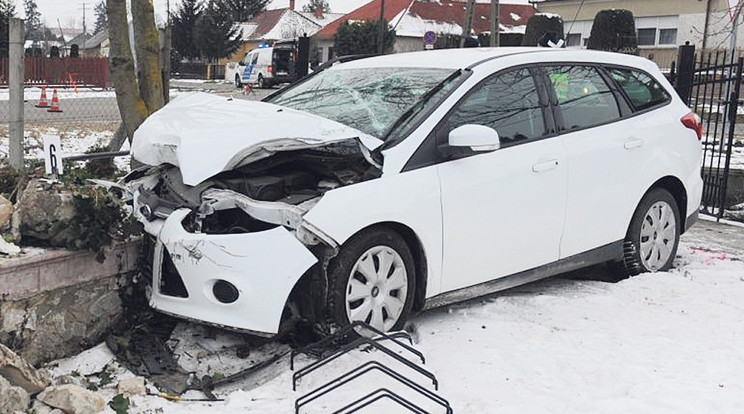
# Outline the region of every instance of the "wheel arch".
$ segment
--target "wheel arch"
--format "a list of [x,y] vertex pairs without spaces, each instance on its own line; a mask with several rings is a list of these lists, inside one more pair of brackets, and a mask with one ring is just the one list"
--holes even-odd
[[673,176],[666,176],[656,181],[647,191],[646,191],[641,199],[646,196],[649,192],[656,188],[661,188],[670,192],[677,204],[678,210],[680,213],[680,234],[684,233],[686,226],[688,196],[684,185],[681,180]]
[[[295,284],[287,298],[287,305],[291,302],[299,306],[299,312],[310,321],[319,322],[325,319],[326,315],[325,305],[328,294],[328,283],[327,268],[328,262],[334,258],[329,248],[324,249],[318,247],[310,249],[319,259],[318,263],[305,272]],[[374,228],[382,228],[395,233],[401,237],[409,248],[414,259],[415,275],[416,275],[412,311],[422,310],[426,297],[426,291],[428,276],[428,263],[423,244],[415,232],[408,226],[399,222],[385,221],[368,225],[348,237],[341,246],[347,243],[358,235]],[[281,320],[285,321],[288,315],[284,314]]]

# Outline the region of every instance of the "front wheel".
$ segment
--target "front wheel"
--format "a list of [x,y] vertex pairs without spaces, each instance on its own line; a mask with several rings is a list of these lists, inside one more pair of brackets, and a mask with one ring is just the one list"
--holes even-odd
[[235,87],[238,88],[242,87],[242,83],[241,80],[240,75],[236,74],[234,79]]
[[354,321],[362,321],[383,332],[402,329],[412,306],[415,283],[415,269],[411,252],[404,240],[395,232],[385,229],[373,229],[356,236],[344,245],[339,254],[329,265],[329,299],[328,308],[332,320],[343,327]]
[[663,271],[671,268],[678,248],[681,222],[679,209],[675,199],[666,189],[657,188],[652,190],[644,197],[634,213],[625,242],[625,255],[623,259],[620,276],[629,277],[639,273]]

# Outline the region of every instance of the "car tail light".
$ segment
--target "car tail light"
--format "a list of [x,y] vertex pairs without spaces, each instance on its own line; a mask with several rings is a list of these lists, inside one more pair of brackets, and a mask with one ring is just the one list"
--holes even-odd
[[701,119],[696,113],[692,112],[682,117],[681,121],[684,126],[696,132],[699,141],[702,139],[703,128]]
[[269,74],[273,74],[274,72],[274,70],[273,65],[269,65],[267,71]]

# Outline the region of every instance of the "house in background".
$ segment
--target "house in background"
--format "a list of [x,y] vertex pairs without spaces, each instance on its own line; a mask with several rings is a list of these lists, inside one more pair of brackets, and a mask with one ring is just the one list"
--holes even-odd
[[81,45],[81,56],[88,57],[109,57],[110,44],[107,29],[103,29],[95,34],[86,41],[84,49]]
[[[732,25],[729,10],[729,0],[542,0],[531,0],[540,12],[554,13],[563,16],[567,46],[578,48],[586,47],[591,31],[595,15],[601,10],[614,9],[626,9],[632,12],[635,19],[639,50],[641,55],[655,61],[662,67],[668,67],[676,58],[678,46],[683,45],[688,41],[699,48],[728,48]],[[739,39],[744,39],[744,28],[740,27],[738,33]]]
[[[462,35],[466,9],[466,0],[439,0],[435,1],[419,0],[385,0],[385,18],[396,32],[396,39],[393,47],[395,53],[424,50],[424,34],[428,31],[433,31],[439,35]],[[367,21],[374,21],[379,19],[382,0],[373,0],[330,24],[316,34],[317,44],[321,52],[321,62],[334,58],[333,47],[335,34],[344,22]],[[508,4],[500,4],[500,33],[514,33],[523,35],[529,18],[536,13],[532,5]],[[477,3],[474,10],[473,31],[476,36],[490,31],[490,3]]]
[[290,0],[289,8],[267,10],[247,22],[237,24],[242,32],[242,43],[240,48],[229,57],[221,60],[221,64],[240,61],[249,51],[258,48],[259,44],[272,44],[278,41],[295,39],[304,35],[311,36],[333,21],[344,15],[339,13],[323,13],[321,9],[315,13],[298,12],[294,8],[295,4],[294,0]]

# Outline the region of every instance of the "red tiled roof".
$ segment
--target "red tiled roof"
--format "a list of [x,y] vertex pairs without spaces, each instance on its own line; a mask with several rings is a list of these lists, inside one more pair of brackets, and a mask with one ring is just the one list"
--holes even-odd
[[[409,13],[421,17],[422,19],[463,25],[465,19],[466,3],[455,1],[442,0],[438,2],[415,2],[411,8]],[[506,4],[501,4],[499,16],[501,25],[508,26],[517,26],[526,25],[530,17],[537,12],[532,5]],[[473,29],[477,35],[485,31],[490,31],[490,3],[476,3],[473,21]],[[513,18],[512,14],[520,16],[518,20]]]
[[[373,0],[344,16],[336,20],[325,27],[316,34],[319,39],[332,39],[335,35],[338,29],[344,22],[350,21],[379,20],[380,10],[382,0]],[[385,19],[389,22],[402,11],[410,5],[412,0],[385,0]]]
[[257,26],[253,33],[251,33],[249,37],[257,39],[272,30],[278,23],[285,12],[290,9],[285,8],[281,9],[267,10],[254,17],[250,22],[256,24]]
[[[418,16],[423,19],[457,24],[463,26],[465,17],[466,2],[454,0],[444,0],[425,2],[406,0],[385,0],[385,11],[386,19],[390,21],[411,4],[409,14]],[[317,33],[318,39],[332,39],[340,26],[346,21],[365,20],[378,20],[381,0],[374,0],[330,24]],[[526,25],[530,17],[537,12],[532,5],[508,4],[500,4],[500,23],[505,26],[517,26]],[[477,35],[485,31],[490,31],[490,3],[476,3],[473,24],[473,29]],[[521,16],[518,20],[513,18],[512,14]]]

